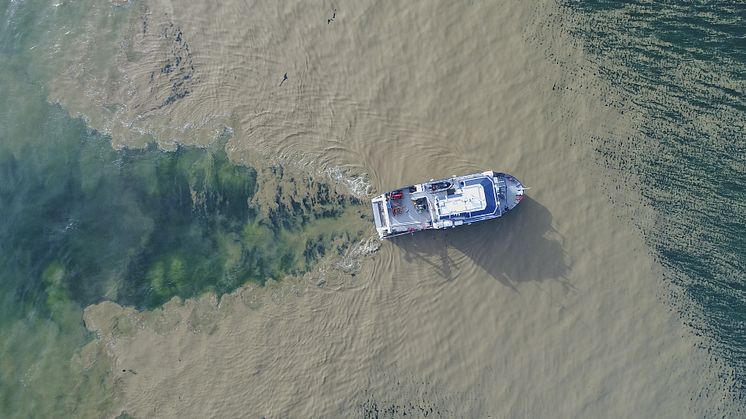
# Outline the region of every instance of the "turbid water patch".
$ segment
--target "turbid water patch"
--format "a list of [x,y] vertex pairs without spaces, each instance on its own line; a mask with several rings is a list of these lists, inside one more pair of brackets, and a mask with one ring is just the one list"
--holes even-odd
[[[558,8],[555,1],[461,3],[348,1],[334,12],[323,1],[207,2],[189,5],[166,0],[47,2],[35,0],[1,5],[3,64],[21,64],[15,77],[33,79],[13,97],[48,86],[49,96],[73,116],[82,116],[103,143],[137,148],[186,163],[171,172],[179,183],[198,192],[183,201],[198,215],[188,231],[197,232],[221,249],[203,261],[227,282],[248,241],[289,230],[298,243],[296,268],[309,257],[315,274],[251,285],[223,294],[171,299],[159,309],[139,310],[107,301],[85,308],[88,330],[96,332],[100,343],[76,352],[87,341],[75,295],[66,294],[66,270],[54,262],[37,269],[52,296],[53,321],[37,310],[30,318],[43,319],[37,328],[26,317],[3,330],[13,344],[2,365],[14,392],[4,399],[20,417],[104,411],[112,405],[136,417],[361,417],[425,413],[450,417],[681,417],[729,416],[732,391],[729,369],[695,346],[706,339],[691,334],[670,307],[659,303],[668,287],[635,224],[650,221],[651,207],[642,208],[636,172],[609,170],[595,162],[612,157],[620,139],[637,138],[636,112],[631,112],[578,36],[569,36],[566,24],[577,12]],[[304,196],[327,202],[321,186],[305,186],[313,172],[367,174],[378,190],[434,177],[492,169],[514,173],[532,187],[526,208],[494,223],[414,238],[408,242],[384,242],[377,256],[361,267],[327,249],[320,253],[317,232],[362,222],[352,200],[343,215],[324,218],[324,211],[337,208],[331,186],[328,204],[311,203],[305,212]],[[253,169],[257,186],[246,193],[251,220],[245,233],[211,173],[221,152]],[[132,289],[165,289],[164,295],[193,292],[178,285],[184,256],[156,252],[154,259],[131,262],[147,279]],[[126,268],[111,280],[112,295],[155,304],[160,297],[129,292]],[[629,19],[616,25],[580,24],[582,30],[609,28],[624,31]],[[143,157],[132,150],[113,153],[129,164]],[[233,132],[226,148],[210,148],[220,134]],[[19,133],[46,133],[44,118]],[[138,227],[146,238],[157,236],[158,223]],[[342,251],[351,256],[375,247],[368,244]],[[335,274],[350,269],[357,274],[340,283]],[[143,148],[154,140],[171,154]],[[656,62],[645,54],[627,62]],[[670,155],[644,149],[667,163]],[[630,162],[644,159],[630,146]],[[60,395],[67,381],[76,391]],[[35,337],[48,332],[38,350]],[[205,151],[177,145],[198,143]],[[290,162],[307,173],[275,163]]]
[[[346,193],[344,185],[330,182],[328,177],[296,172],[277,166],[254,168],[232,162],[225,149],[230,130],[209,132],[202,147],[172,146],[168,151],[152,144],[153,137],[143,133],[138,148],[112,148],[111,137],[91,128],[82,118],[72,118],[64,108],[49,103],[45,76],[51,65],[45,47],[69,48],[53,36],[45,38],[27,27],[48,27],[54,35],[79,30],[72,27],[81,11],[60,7],[58,14],[51,13],[47,4],[0,5],[5,20],[0,31],[0,90],[4,99],[0,104],[0,273],[0,417],[101,417],[114,406],[117,387],[109,361],[82,323],[83,308],[90,303],[111,300],[140,308],[155,307],[175,296],[186,298],[209,292],[226,293],[250,281],[261,287],[266,281],[277,282],[288,276],[299,276],[321,263],[348,263],[338,269],[354,273],[358,266],[347,250],[370,226],[358,199]],[[209,315],[196,315],[190,324],[196,329],[207,327]],[[130,333],[135,325],[120,320],[115,327],[119,334]],[[109,23],[115,24],[120,10],[114,6]],[[166,318],[159,323],[163,331],[173,326]]]
[[[95,139],[80,120],[71,119],[60,109],[49,105],[37,85],[29,80],[16,55],[13,60],[0,60],[0,89],[7,99],[0,102],[0,220],[0,332],[0,408],[1,416],[14,418],[67,416],[96,417],[113,406],[114,386],[107,361],[95,346],[82,347],[93,338],[82,325],[81,299],[72,292],[76,285],[72,283],[86,266],[69,264],[74,249],[61,248],[61,243],[79,226],[66,217],[74,208],[82,214],[84,205],[79,196],[67,195],[76,179],[80,181],[82,174],[71,175],[77,168],[66,166],[70,160],[86,160],[97,156],[76,154],[80,149],[67,149],[67,144]],[[78,256],[79,263],[93,261],[92,256]],[[88,220],[95,219],[95,214],[89,214]],[[107,260],[98,260],[103,267]]]
[[645,2],[566,2],[565,27],[583,44],[599,74],[616,93],[607,104],[617,107],[634,119],[637,129],[626,138],[601,137],[597,143],[608,167],[640,177],[643,184],[639,192],[655,213],[654,221],[643,229],[649,244],[666,270],[666,278],[673,307],[697,334],[707,339],[702,344],[714,357],[730,366],[734,397],[742,400],[746,391],[746,276],[746,125],[746,43],[746,9],[737,2],[676,2],[664,5]]
[[289,177],[279,166],[267,171],[264,182],[256,170],[228,162],[223,140],[208,148],[180,147],[169,153],[155,148],[113,150],[108,140],[94,132],[87,132],[81,120],[72,127],[87,136],[38,137],[38,141],[25,141],[15,151],[4,146],[0,168],[6,180],[2,190],[3,235],[7,250],[3,256],[9,266],[23,265],[17,275],[28,278],[17,292],[34,300],[48,289],[51,277],[83,306],[106,298],[137,307],[154,307],[176,295],[186,298],[208,291],[227,292],[249,281],[259,282],[303,273],[328,252],[342,254],[349,243],[356,241],[368,225],[362,221],[358,199],[335,193],[330,187],[309,177]]
[[[233,157],[250,162],[255,155],[307,165],[350,167],[369,174],[373,186],[382,190],[420,180],[490,168],[514,173],[532,187],[527,207],[494,223],[383,243],[378,254],[347,287],[310,287],[301,298],[283,298],[295,289],[274,283],[263,293],[249,287],[218,299],[189,300],[157,310],[150,319],[106,302],[86,309],[87,326],[99,333],[116,365],[121,365],[122,408],[136,416],[220,416],[345,417],[423,413],[419,407],[457,417],[705,417],[722,403],[721,379],[667,306],[660,304],[660,273],[630,220],[639,206],[639,190],[621,206],[617,180],[597,165],[593,139],[627,137],[635,126],[604,100],[610,97],[587,55],[561,27],[555,2],[415,3],[386,4],[362,0],[339,7],[335,21],[327,24],[329,5],[315,2],[228,2],[187,7],[167,1],[148,1],[130,17],[132,24],[122,30],[113,72],[124,78],[101,79],[87,99],[71,94],[87,81],[74,72],[56,76],[54,96],[74,113],[88,114],[121,139],[138,130],[157,132],[163,145],[172,137],[195,138],[205,125],[226,119],[235,134],[228,146]],[[161,103],[170,81],[159,72],[172,58],[171,38],[160,36],[172,24],[184,33],[195,69],[190,94],[159,110],[139,112]],[[95,51],[100,42],[85,36],[76,38],[83,50]],[[124,333],[110,327],[122,320]],[[100,103],[114,104],[110,115]],[[138,328],[124,327],[134,318]]]
[[[88,128],[82,120],[70,118],[63,109],[46,103],[42,94],[30,94],[30,85],[6,77],[5,89],[17,100],[0,108],[3,141],[0,145],[0,269],[3,273],[2,293],[4,301],[0,327],[4,331],[2,389],[28,389],[1,393],[3,411],[45,416],[54,412],[103,412],[114,388],[105,360],[98,359],[95,345],[85,354],[75,354],[90,337],[81,325],[81,307],[106,299],[142,308],[158,306],[175,296],[193,297],[206,292],[226,293],[250,281],[260,284],[309,271],[321,259],[340,256],[370,228],[366,213],[357,198],[339,193],[333,186],[306,175],[293,175],[279,167],[257,170],[230,162],[224,150],[225,140],[219,138],[208,148],[182,147],[165,152],[152,145],[142,149],[113,149],[108,138]],[[35,403],[38,392],[57,394],[56,403]],[[66,394],[65,381],[72,381],[82,388]],[[198,314],[192,322],[197,329],[206,316]],[[100,395],[81,387],[96,386]],[[126,323],[116,327],[126,333]],[[42,355],[51,350],[55,356]]]

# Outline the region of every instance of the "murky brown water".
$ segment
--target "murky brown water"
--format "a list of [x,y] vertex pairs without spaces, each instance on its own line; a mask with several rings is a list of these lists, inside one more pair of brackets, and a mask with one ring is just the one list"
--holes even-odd
[[388,241],[364,260],[360,273],[316,286],[316,278],[242,290],[220,300],[211,297],[169,305],[153,313],[139,313],[107,303],[87,309],[86,324],[99,333],[113,361],[121,409],[137,417],[378,417],[431,415],[446,417],[692,417],[722,398],[716,372],[674,315],[661,301],[660,273],[632,221],[646,223],[631,184],[616,189],[617,176],[597,167],[591,138],[607,134],[623,138],[633,123],[603,103],[609,93],[581,51],[559,27],[555,3],[487,2],[349,2],[336,6],[320,1],[187,3],[156,0],[135,4],[110,67],[96,67],[98,40],[76,43],[83,60],[60,72],[51,95],[74,113],[86,115],[93,127],[110,132],[117,145],[138,145],[150,134],[164,146],[208,141],[226,125],[234,131],[228,148],[236,161],[261,165],[279,163],[298,171],[338,174],[359,195],[428,179],[489,169],[510,172],[532,188],[519,210],[498,221]]

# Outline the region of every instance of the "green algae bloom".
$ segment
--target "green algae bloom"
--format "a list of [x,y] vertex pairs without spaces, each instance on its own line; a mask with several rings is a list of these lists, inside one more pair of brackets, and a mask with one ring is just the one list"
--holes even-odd
[[0,211],[6,220],[4,235],[8,250],[3,257],[6,263],[26,261],[25,269],[12,269],[25,277],[23,291],[32,295],[46,294],[51,302],[63,289],[83,306],[107,298],[139,307],[155,307],[174,296],[189,297],[208,291],[227,292],[249,281],[260,282],[305,272],[325,253],[335,238],[343,235],[352,240],[361,233],[360,226],[352,234],[340,228],[340,223],[324,223],[324,229],[317,226],[327,219],[338,219],[359,202],[354,198],[330,195],[329,187],[303,178],[304,193],[298,194],[297,187],[290,203],[283,203],[282,185],[292,185],[300,180],[284,179],[282,170],[268,171],[275,190],[267,204],[257,197],[257,170],[229,162],[222,140],[208,148],[182,147],[170,152],[155,148],[114,150],[105,137],[86,130],[80,121],[75,126],[81,135],[68,135],[26,143],[19,151],[3,149],[0,169],[7,181],[1,194]]

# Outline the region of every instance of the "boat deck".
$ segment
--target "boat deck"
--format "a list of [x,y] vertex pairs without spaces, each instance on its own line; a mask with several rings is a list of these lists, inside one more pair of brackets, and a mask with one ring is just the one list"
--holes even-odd
[[415,227],[419,229],[428,227],[432,221],[429,206],[424,210],[416,208],[414,200],[423,197],[427,196],[432,203],[433,195],[426,192],[411,192],[406,188],[402,190],[403,195],[401,199],[387,201],[387,209],[392,228],[398,230],[401,228]]
[[[442,219],[460,220],[479,219],[477,218],[498,216],[503,213],[495,194],[495,188],[492,179],[485,177],[466,180],[461,182],[460,189],[463,195],[453,195],[450,199],[469,201],[478,200],[478,209],[474,210],[466,210],[462,212],[452,212],[441,215]],[[479,197],[466,196],[468,192],[476,189],[483,191],[483,195]]]

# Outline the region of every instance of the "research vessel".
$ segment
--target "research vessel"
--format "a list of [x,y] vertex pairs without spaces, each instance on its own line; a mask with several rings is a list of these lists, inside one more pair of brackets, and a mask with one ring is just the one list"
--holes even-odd
[[371,201],[376,229],[381,239],[425,230],[449,228],[500,217],[517,206],[524,197],[524,186],[512,175],[490,171],[485,172],[434,180],[393,190],[374,197]]

